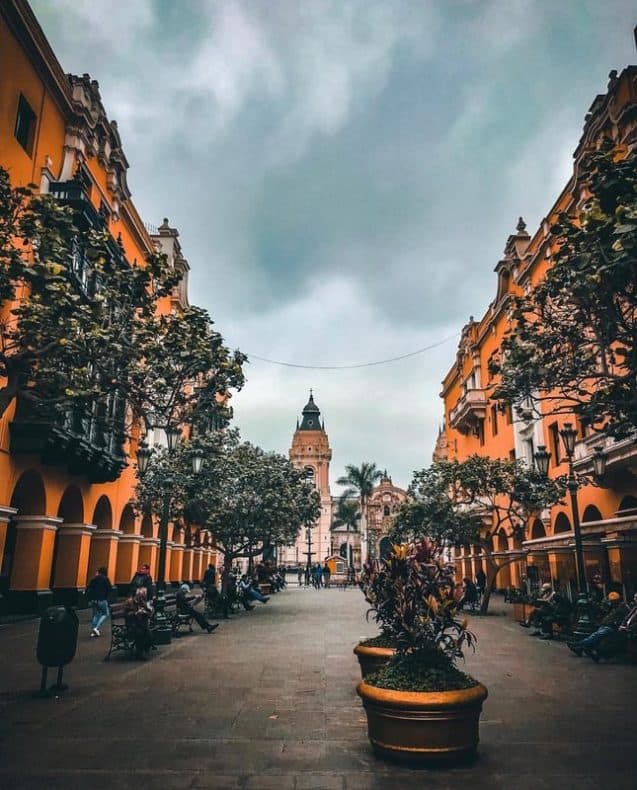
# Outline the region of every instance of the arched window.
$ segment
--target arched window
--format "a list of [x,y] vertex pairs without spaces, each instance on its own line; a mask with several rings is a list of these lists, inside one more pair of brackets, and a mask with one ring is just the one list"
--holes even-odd
[[567,516],[563,513],[559,513],[555,521],[554,530],[554,534],[559,534],[569,532],[571,531],[571,524]]
[[585,509],[582,516],[582,523],[599,521],[602,520],[602,514],[596,506],[592,505],[588,505]]
[[616,514],[619,516],[627,515],[631,515],[637,511],[637,498],[633,496],[629,495],[623,498],[620,503],[618,510]]
[[385,517],[391,516],[390,515],[390,509],[389,505],[385,505],[383,509],[383,513]]
[[535,519],[532,526],[531,535],[531,539],[537,539],[541,538],[546,537],[546,533],[545,528],[543,522],[539,519]]

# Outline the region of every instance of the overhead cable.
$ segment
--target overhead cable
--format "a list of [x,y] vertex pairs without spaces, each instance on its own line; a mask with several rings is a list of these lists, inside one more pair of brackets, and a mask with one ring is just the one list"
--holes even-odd
[[399,361],[422,354],[426,352],[442,345],[457,337],[457,333],[432,344],[402,355],[390,358],[368,362],[352,364],[334,365],[315,365],[295,363],[276,360],[245,352],[249,360],[253,359],[270,364],[287,367],[314,370],[348,370],[383,365]]

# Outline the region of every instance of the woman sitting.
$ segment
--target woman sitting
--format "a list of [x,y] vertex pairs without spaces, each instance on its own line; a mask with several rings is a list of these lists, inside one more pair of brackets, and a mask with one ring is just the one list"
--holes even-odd
[[150,618],[153,610],[148,601],[146,587],[140,587],[125,601],[126,613],[126,626],[133,639],[135,648],[135,658],[139,660],[145,660],[154,643],[150,629]]

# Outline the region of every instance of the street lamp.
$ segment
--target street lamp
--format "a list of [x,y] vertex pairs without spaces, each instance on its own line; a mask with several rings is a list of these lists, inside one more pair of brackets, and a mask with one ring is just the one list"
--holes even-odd
[[140,475],[144,475],[148,467],[148,464],[152,455],[152,450],[143,439],[138,447],[137,458],[137,464]]
[[191,459],[192,465],[192,470],[195,475],[198,475],[201,471],[203,463],[204,457],[203,452],[199,449],[195,449],[192,453]]
[[[577,604],[578,618],[575,634],[584,636],[592,630],[592,624],[590,614],[590,601],[588,595],[588,585],[586,577],[577,493],[580,486],[581,477],[585,477],[587,481],[599,484],[604,476],[606,468],[606,456],[601,447],[595,447],[593,458],[593,473],[592,480],[582,475],[578,478],[573,465],[577,433],[569,421],[559,432],[563,443],[568,463],[568,473],[565,479],[566,486],[569,493],[572,515],[575,546],[575,555],[578,598]],[[551,455],[544,446],[539,446],[535,456],[535,461],[539,472],[544,475],[548,475],[548,468]]]

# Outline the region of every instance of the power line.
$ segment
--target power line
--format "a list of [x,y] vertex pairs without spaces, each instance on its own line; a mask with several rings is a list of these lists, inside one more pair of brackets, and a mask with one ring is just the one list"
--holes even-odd
[[419,355],[444,344],[457,337],[457,334],[453,334],[433,344],[421,348],[409,353],[394,357],[370,362],[340,365],[311,365],[287,362],[276,360],[245,352],[249,359],[255,359],[270,364],[287,367],[314,370],[342,370],[363,368],[388,364]]

